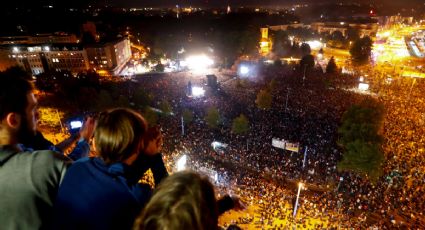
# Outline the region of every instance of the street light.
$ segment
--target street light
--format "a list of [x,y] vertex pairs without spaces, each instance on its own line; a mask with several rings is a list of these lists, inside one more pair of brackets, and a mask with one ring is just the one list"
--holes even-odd
[[299,200],[300,192],[303,186],[303,183],[300,182],[298,185],[298,189],[296,201],[293,213],[293,217],[295,218],[297,212]]

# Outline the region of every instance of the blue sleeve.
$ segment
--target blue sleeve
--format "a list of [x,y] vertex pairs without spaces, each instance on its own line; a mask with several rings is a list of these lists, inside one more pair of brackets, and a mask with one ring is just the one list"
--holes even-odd
[[154,178],[155,186],[157,186],[163,179],[169,175],[167,170],[166,169],[162,156],[162,154],[156,154],[156,155],[152,157],[151,166],[151,170]]
[[89,154],[90,150],[90,146],[88,142],[85,140],[83,139],[78,141],[75,147],[69,155],[68,153],[68,157],[75,161],[81,158],[87,157]]

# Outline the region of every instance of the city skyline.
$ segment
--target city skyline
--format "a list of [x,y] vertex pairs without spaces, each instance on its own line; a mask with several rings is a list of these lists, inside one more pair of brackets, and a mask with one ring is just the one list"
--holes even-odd
[[77,0],[71,2],[65,1],[67,2],[56,0],[39,0],[35,1],[25,0],[17,0],[12,2],[5,2],[4,5],[7,6],[19,7],[44,6],[52,5],[53,6],[78,7],[82,7],[90,5],[120,7],[174,7],[177,5],[184,7],[192,6],[197,7],[224,7],[228,5],[235,6],[286,6],[296,4],[317,4],[336,3],[351,4],[355,3],[376,5],[389,6],[404,6],[408,7],[415,6],[420,6],[425,4],[422,0],[413,0],[395,1],[377,0],[373,1],[367,0],[358,0],[354,2],[349,0],[321,0],[317,1],[311,0],[154,0],[140,0],[136,1],[130,0]]

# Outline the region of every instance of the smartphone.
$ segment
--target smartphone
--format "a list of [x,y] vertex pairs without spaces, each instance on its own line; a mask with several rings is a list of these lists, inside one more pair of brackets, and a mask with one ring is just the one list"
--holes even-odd
[[83,123],[82,121],[78,120],[73,120],[75,121],[71,121],[70,124],[70,128],[74,130],[76,129],[80,129],[82,127]]

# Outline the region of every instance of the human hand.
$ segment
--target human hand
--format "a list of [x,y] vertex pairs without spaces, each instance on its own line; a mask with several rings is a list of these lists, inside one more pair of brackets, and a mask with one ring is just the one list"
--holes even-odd
[[234,205],[233,209],[237,211],[241,211],[246,210],[247,206],[246,205],[238,196],[233,195],[231,196],[230,196],[233,201]]
[[95,120],[93,117],[89,116],[85,121],[82,128],[80,130],[80,138],[84,138],[87,141],[89,141],[93,135],[94,134],[95,126]]

